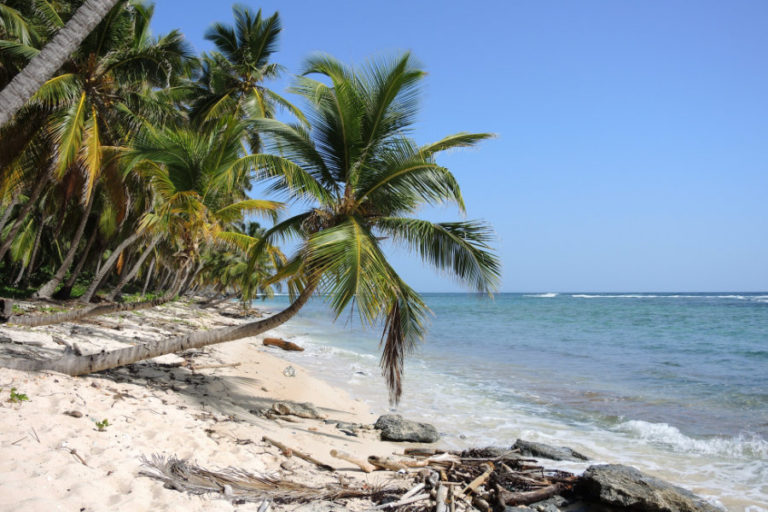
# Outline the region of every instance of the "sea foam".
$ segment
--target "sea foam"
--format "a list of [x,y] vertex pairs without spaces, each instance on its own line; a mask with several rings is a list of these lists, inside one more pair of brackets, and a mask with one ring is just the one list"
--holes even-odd
[[653,423],[640,420],[631,420],[617,425],[615,430],[637,437],[647,442],[663,445],[674,451],[707,455],[715,455],[728,458],[757,457],[768,457],[768,441],[755,434],[743,434],[733,437],[714,437],[707,439],[697,439],[687,436],[675,427],[665,423]]

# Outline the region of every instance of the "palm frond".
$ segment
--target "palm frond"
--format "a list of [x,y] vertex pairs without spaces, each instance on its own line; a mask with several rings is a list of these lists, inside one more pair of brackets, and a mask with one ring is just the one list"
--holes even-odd
[[493,233],[490,227],[484,223],[467,221],[463,222],[435,223],[418,219],[386,217],[377,220],[376,226],[386,235],[391,236],[395,242],[402,242],[409,248],[419,253],[424,261],[443,271],[448,271],[460,281],[478,292],[489,293],[495,290],[500,278],[501,267],[498,258],[493,254],[490,243],[493,239]]

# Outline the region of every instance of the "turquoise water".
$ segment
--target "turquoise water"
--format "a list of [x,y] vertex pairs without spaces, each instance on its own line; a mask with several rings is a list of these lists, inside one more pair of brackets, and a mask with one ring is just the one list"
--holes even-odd
[[[434,314],[426,341],[408,361],[404,397],[398,411],[436,423],[448,445],[509,444],[518,436],[578,446],[600,461],[630,463],[681,484],[732,510],[768,511],[768,294],[729,293],[675,294],[549,294],[500,294],[491,300],[467,294],[426,294],[426,301]],[[306,353],[291,356],[296,362],[349,389],[378,412],[387,411],[386,391],[377,367],[379,331],[362,328],[354,315],[346,315],[335,322],[322,300],[315,299],[285,328],[287,334],[307,346]],[[288,302],[284,296],[265,303],[275,309]]]

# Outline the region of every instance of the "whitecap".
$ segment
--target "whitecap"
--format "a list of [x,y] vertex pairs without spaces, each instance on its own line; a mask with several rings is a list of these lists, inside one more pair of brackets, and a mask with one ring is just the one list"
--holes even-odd
[[653,423],[640,420],[632,420],[620,424],[615,427],[616,430],[639,438],[650,443],[663,445],[677,452],[711,455],[716,455],[726,457],[768,457],[768,441],[755,434],[740,434],[734,437],[718,437],[706,439],[695,439],[684,434],[677,428],[665,423]]
[[543,298],[553,298],[558,296],[558,294],[556,293],[543,293],[539,294],[524,294],[524,297]]

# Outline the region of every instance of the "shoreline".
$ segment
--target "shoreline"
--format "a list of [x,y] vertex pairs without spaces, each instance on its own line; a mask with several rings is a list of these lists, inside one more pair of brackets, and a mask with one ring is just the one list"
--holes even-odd
[[[0,368],[0,387],[4,396],[11,386],[28,395],[31,401],[12,405],[3,400],[0,410],[5,416],[0,442],[7,464],[0,471],[0,509],[29,510],[53,510],[56,505],[97,511],[107,502],[111,508],[133,510],[150,502],[158,509],[213,510],[258,510],[258,504],[236,505],[216,497],[198,497],[163,488],[163,483],[140,475],[142,458],[158,454],[192,460],[207,469],[232,467],[290,478],[315,486],[329,483],[328,476],[307,462],[284,458],[278,449],[260,442],[263,436],[308,453],[323,463],[336,467],[345,478],[376,485],[404,483],[391,473],[363,474],[356,467],[329,456],[329,450],[335,449],[365,456],[399,454],[408,444],[380,441],[376,432],[358,431],[358,437],[351,437],[324,421],[271,419],[255,413],[269,409],[276,401],[311,402],[326,418],[369,426],[377,419],[363,399],[353,399],[341,381],[329,385],[321,375],[296,363],[311,353],[287,353],[261,344],[262,335],[191,351],[195,354],[170,355],[95,375],[75,378],[51,373],[30,374]],[[99,317],[77,324],[62,324],[32,329],[0,327],[0,334],[10,335],[15,341],[54,348],[56,337],[80,344],[85,351],[122,346],[119,340],[156,339],[200,328],[210,328],[241,323],[232,313],[238,307],[227,303],[206,310],[183,300],[150,310]],[[263,335],[291,338],[296,334],[290,323]],[[587,465],[547,462],[546,466],[580,473]],[[345,504],[352,510],[370,509],[370,501]],[[577,438],[566,444],[582,451],[585,446]],[[106,419],[111,423],[100,433],[96,422]],[[84,417],[72,418],[63,413],[78,410]],[[534,432],[530,440],[553,441]],[[50,498],[39,497],[41,487],[47,489]],[[262,308],[255,308],[253,315],[263,315]],[[437,446],[453,444],[444,438]],[[19,345],[0,344],[4,350]],[[91,479],[99,484],[95,493]],[[284,506],[296,511],[297,504]]]

